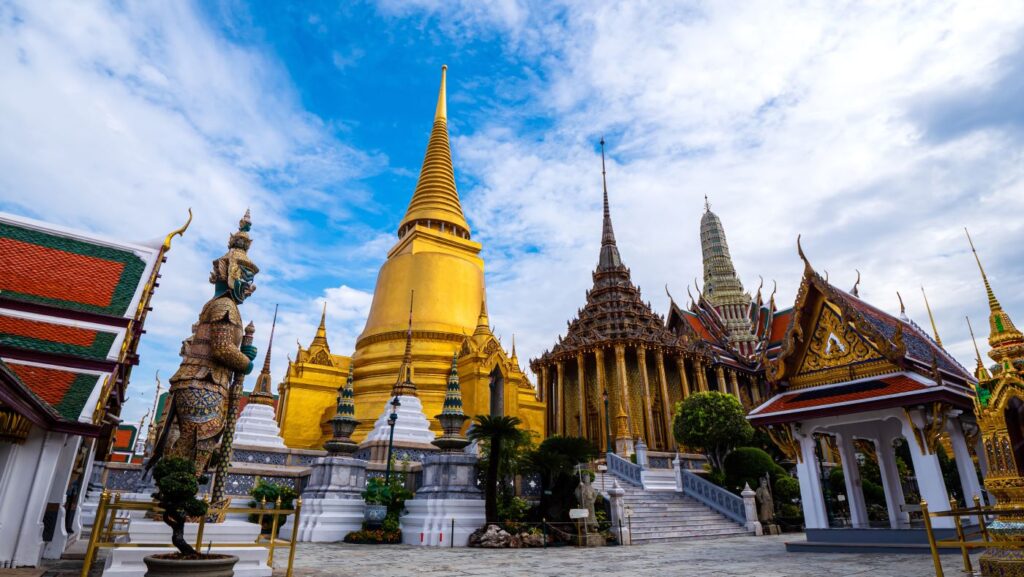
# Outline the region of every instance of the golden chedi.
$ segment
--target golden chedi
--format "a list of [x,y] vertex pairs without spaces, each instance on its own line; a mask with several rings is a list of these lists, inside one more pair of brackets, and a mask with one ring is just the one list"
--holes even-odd
[[410,311],[410,295],[414,294],[412,315],[410,379],[436,434],[442,430],[435,416],[442,412],[453,353],[458,353],[458,372],[463,392],[464,407],[466,415],[495,414],[518,416],[529,429],[543,435],[544,408],[513,355],[509,356],[491,332],[485,306],[484,263],[479,255],[482,245],[472,240],[456,187],[448,135],[446,97],[446,67],[442,67],[441,83],[434,121],[419,179],[405,215],[398,227],[398,239],[380,270],[365,328],[358,339],[353,357],[356,417],[360,422],[353,439],[362,440],[385,409],[403,364]]
[[[989,321],[991,350],[988,355],[998,364],[991,373],[984,365],[979,352],[975,374],[978,379],[976,409],[988,470],[984,480],[985,487],[997,500],[996,509],[1020,511],[1024,506],[1024,377],[1024,335],[1016,327],[997,299],[975,250],[975,255],[987,294],[990,310]],[[980,562],[983,575],[1024,575],[1024,514],[1017,512],[1006,512],[999,515],[987,528],[995,540],[1020,541],[1021,548],[989,549],[982,555]]]

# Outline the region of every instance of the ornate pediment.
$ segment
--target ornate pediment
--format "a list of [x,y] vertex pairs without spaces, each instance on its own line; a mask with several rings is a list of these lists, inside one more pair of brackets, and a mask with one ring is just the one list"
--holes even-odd
[[331,358],[331,354],[325,349],[322,348],[312,353],[309,362],[311,364],[331,367],[335,366]]
[[802,356],[794,365],[799,367],[790,381],[794,389],[854,379],[897,370],[875,347],[872,343],[857,331],[851,323],[844,321],[839,308],[823,298],[817,316],[807,337]]

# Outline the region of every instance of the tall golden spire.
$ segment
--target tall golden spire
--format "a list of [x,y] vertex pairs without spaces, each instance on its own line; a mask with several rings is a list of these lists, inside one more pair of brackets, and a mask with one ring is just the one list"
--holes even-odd
[[926,309],[929,317],[933,332],[936,343],[941,347],[943,347],[941,339],[938,332],[934,317],[927,298],[924,287],[922,285],[921,289],[924,300],[926,305]]
[[315,336],[310,347],[311,349],[318,345],[330,351],[326,336],[325,319],[327,302],[325,300],[319,325]]
[[399,374],[391,394],[392,397],[403,396],[416,396],[416,387],[412,379],[412,359],[413,313],[414,291],[410,291],[409,316],[405,347],[402,363],[400,367]]
[[278,308],[275,304],[275,311],[272,323],[272,327],[266,351],[264,363],[253,390],[249,395],[248,402],[258,404],[273,405],[273,396],[271,392],[271,356],[274,333],[276,326],[276,320]]
[[469,226],[463,214],[454,178],[454,172],[448,134],[446,96],[446,75],[447,65],[442,67],[441,82],[433,127],[418,181],[406,214],[399,227],[399,236],[403,236],[406,230],[414,224],[420,224],[434,228],[440,227],[456,236],[469,238]]
[[1024,356],[1024,336],[1016,327],[995,296],[969,233],[965,226],[965,232],[980,271],[989,301],[990,313],[989,317],[990,329],[989,343],[992,348],[989,355],[995,360],[1001,363],[1005,360],[1014,360]]

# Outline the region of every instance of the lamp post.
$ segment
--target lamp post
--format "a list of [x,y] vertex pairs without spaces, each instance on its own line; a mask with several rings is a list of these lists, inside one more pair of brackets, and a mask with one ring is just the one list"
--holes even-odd
[[392,464],[392,456],[394,431],[397,419],[398,418],[397,411],[401,404],[398,396],[395,396],[391,404],[392,410],[388,420],[388,424],[390,429],[389,434],[389,440],[387,454],[387,461],[385,479],[385,484],[389,486]]
[[610,426],[609,399],[607,388],[605,388],[603,392],[603,399],[605,411],[606,439],[606,452],[608,453],[613,452],[612,438],[612,434]]

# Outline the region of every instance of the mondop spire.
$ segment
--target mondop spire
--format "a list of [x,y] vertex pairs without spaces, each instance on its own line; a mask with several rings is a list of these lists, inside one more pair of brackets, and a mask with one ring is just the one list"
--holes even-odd
[[419,224],[432,228],[437,228],[463,238],[469,238],[469,226],[463,214],[454,178],[454,172],[450,149],[447,122],[446,91],[446,75],[447,65],[442,67],[441,82],[433,127],[418,182],[406,214],[399,227],[399,237],[403,236],[409,227]]
[[602,160],[603,209],[603,220],[601,248],[598,267],[598,271],[608,271],[620,269],[623,265],[617,246],[610,214],[609,199],[607,186],[605,160],[605,139],[600,140]]

